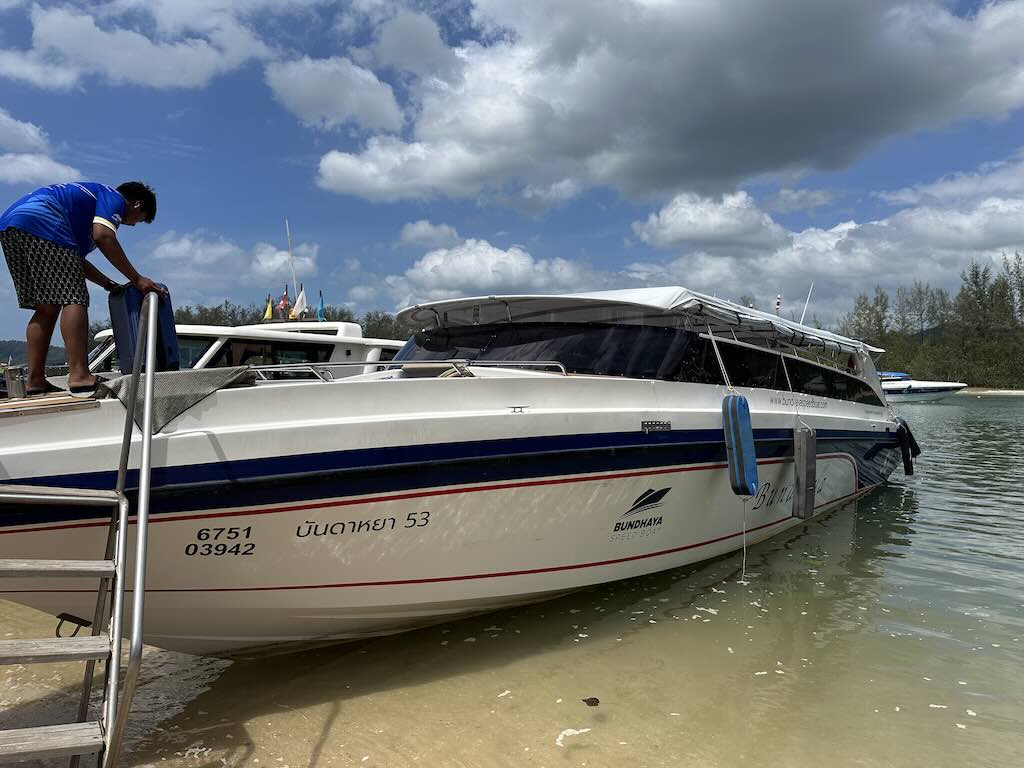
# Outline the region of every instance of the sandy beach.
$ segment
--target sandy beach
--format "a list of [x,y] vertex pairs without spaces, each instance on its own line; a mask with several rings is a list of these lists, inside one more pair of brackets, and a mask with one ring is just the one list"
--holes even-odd
[[970,395],[977,396],[1024,396],[1024,389],[997,389],[982,387],[967,387],[956,394],[962,396]]

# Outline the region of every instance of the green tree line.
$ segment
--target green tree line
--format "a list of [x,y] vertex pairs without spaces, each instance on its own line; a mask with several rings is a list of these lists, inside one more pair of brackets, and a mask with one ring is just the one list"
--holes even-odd
[[962,271],[960,288],[955,295],[916,279],[910,288],[899,287],[892,296],[880,287],[875,288],[873,295],[859,294],[852,309],[839,323],[838,332],[886,349],[878,364],[879,369],[905,371],[917,378],[962,381],[974,386],[1001,388],[1024,388],[1024,254],[1018,252],[1011,258],[1005,255],[1000,268],[974,262]]
[[[175,321],[180,324],[217,325],[227,326],[246,325],[262,323],[266,305],[251,304],[243,305],[225,300],[222,304],[209,306],[201,305],[186,305],[175,310]],[[359,324],[365,337],[392,339],[406,339],[409,335],[409,331],[398,323],[392,314],[378,310],[369,311],[358,317],[347,307],[339,306],[325,306],[325,321],[354,322]],[[306,316],[306,320],[315,320],[315,311]]]

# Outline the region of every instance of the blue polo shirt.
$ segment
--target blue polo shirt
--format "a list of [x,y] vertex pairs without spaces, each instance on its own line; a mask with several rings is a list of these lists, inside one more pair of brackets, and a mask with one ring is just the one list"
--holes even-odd
[[95,247],[92,235],[93,224],[102,224],[116,233],[126,209],[126,201],[115,189],[102,184],[91,182],[74,182],[43,187],[16,201],[0,218],[0,231],[9,227],[15,227],[75,251],[84,257]]

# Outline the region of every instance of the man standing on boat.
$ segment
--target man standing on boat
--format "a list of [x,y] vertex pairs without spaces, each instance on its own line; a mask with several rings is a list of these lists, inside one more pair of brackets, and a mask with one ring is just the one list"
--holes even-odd
[[85,259],[95,247],[141,292],[164,291],[151,280],[139,274],[129,261],[115,235],[120,224],[131,226],[143,221],[150,224],[156,215],[156,198],[152,189],[138,181],[122,183],[117,189],[95,182],[78,182],[53,185],[36,190],[15,202],[0,218],[0,242],[15,286],[19,307],[35,310],[27,326],[28,368],[27,395],[40,394],[55,389],[45,379],[45,358],[59,316],[67,355],[69,391],[76,395],[89,395],[95,387],[96,379],[87,368],[89,299],[86,278],[110,291],[119,285]]

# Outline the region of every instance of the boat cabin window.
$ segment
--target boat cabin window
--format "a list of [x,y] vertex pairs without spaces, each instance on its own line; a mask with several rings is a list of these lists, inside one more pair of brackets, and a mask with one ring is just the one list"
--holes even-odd
[[487,361],[532,362],[552,361],[561,363],[568,373],[719,384],[723,383],[721,373],[709,341],[690,331],[655,326],[611,325],[592,323],[523,323],[519,324],[490,324],[436,329],[415,334],[395,356],[394,361],[414,361],[460,359]]
[[734,344],[718,340],[717,346],[730,381],[733,386],[781,390],[788,390],[789,386],[785,374],[781,355],[772,352]]
[[177,335],[180,369],[193,368],[210,347],[215,339],[208,337],[181,335]]
[[846,400],[870,405],[883,406],[882,402],[876,393],[863,381],[833,369],[824,367],[805,361],[786,357],[785,362],[794,391],[817,396]]
[[207,367],[219,367],[249,365],[275,365],[317,363],[327,362],[330,358],[334,344],[306,344],[298,342],[284,342],[278,341],[266,342],[249,339],[228,339]]
[[[177,337],[179,356],[179,365],[181,369],[192,369],[216,340],[209,337],[180,335]],[[101,360],[107,350],[115,346],[113,340],[109,339],[90,352],[89,359],[90,364],[99,359],[98,365],[90,365],[90,370],[97,372],[118,372],[118,358],[116,350]]]

